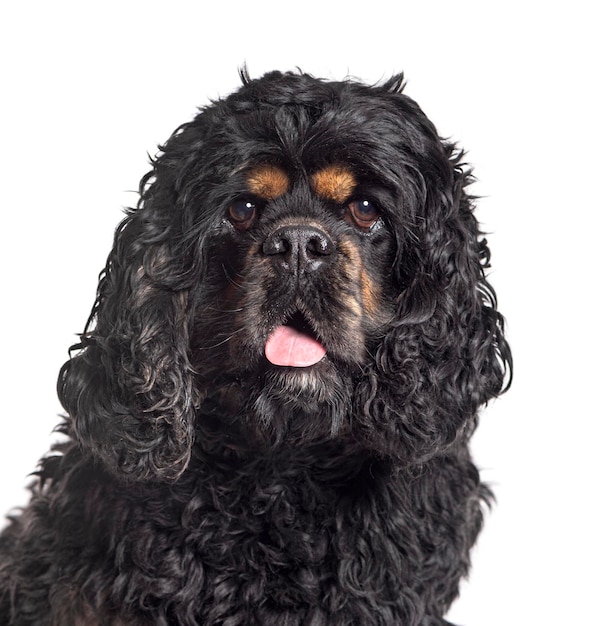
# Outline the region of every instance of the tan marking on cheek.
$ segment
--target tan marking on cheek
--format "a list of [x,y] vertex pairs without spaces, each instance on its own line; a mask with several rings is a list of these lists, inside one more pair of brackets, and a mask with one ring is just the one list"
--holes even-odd
[[375,317],[379,310],[380,290],[372,280],[363,267],[361,273],[361,284],[362,298],[364,309],[371,318]]
[[277,167],[268,165],[253,168],[249,173],[247,179],[248,188],[250,192],[265,200],[271,200],[279,197],[288,191],[290,185],[290,181],[288,175],[284,171]]
[[349,240],[345,239],[340,241],[339,242],[338,247],[340,251],[348,261],[346,268],[353,278],[357,279],[358,275],[356,272],[362,268],[361,257],[357,248],[354,243]]
[[358,320],[363,316],[363,306],[360,300],[359,295],[362,267],[361,258],[358,250],[354,243],[348,240],[340,240],[338,246],[339,250],[343,257],[343,265],[345,272],[349,280],[349,292],[343,302]]
[[334,201],[339,204],[345,203],[352,195],[357,185],[357,182],[354,175],[347,167],[340,165],[331,165],[318,172],[311,176],[311,187],[316,194],[325,199]]
[[352,296],[347,304],[354,314],[362,316],[365,313],[373,319],[379,313],[380,289],[371,278],[363,265],[359,251],[353,242],[349,241],[343,241],[339,243],[339,250],[343,253],[347,260],[345,264],[346,272],[353,283],[359,288],[361,301],[359,304],[356,298]]
[[354,320],[359,320],[362,316],[362,307],[358,301],[354,296],[349,296],[344,303],[354,316]]

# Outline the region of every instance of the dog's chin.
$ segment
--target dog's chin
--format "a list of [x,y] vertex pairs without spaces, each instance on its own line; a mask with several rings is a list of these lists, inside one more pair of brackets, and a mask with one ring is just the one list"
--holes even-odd
[[223,394],[226,411],[235,415],[247,430],[247,435],[265,446],[299,446],[338,438],[348,428],[347,418],[352,400],[352,377],[350,371],[336,364],[326,356],[319,363],[306,367],[281,367],[272,365],[264,360],[256,370],[249,373],[243,372],[240,382],[231,392]]
[[250,403],[253,417],[267,439],[273,444],[286,443],[300,444],[331,439],[339,436],[346,427],[346,416],[350,407],[351,397],[349,391],[352,387],[348,374],[343,374],[325,358],[318,363],[309,367],[275,367],[267,368],[264,375],[264,384],[252,395]]

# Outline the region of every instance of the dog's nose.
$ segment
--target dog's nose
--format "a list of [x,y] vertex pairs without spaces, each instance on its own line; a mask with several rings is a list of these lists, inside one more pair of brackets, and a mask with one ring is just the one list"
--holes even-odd
[[333,242],[324,231],[310,225],[289,225],[280,227],[268,236],[262,247],[264,254],[272,257],[282,269],[295,274],[306,272],[313,272],[318,270],[333,257],[336,251]]

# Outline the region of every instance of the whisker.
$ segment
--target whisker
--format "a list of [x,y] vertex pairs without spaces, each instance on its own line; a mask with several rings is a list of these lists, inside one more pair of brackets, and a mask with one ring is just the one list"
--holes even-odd
[[230,341],[234,337],[240,333],[246,330],[246,325],[243,325],[225,337],[217,343],[210,345],[204,345],[199,347],[200,351],[211,350],[219,347]]

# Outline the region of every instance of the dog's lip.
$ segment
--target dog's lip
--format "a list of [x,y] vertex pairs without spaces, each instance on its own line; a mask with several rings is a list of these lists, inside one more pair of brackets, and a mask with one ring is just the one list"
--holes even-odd
[[281,324],[274,328],[267,339],[264,352],[267,359],[270,363],[277,366],[302,368],[312,366],[318,363],[325,357],[327,350],[317,336],[308,320],[302,313],[298,312],[291,316]]

